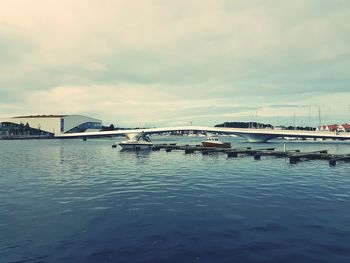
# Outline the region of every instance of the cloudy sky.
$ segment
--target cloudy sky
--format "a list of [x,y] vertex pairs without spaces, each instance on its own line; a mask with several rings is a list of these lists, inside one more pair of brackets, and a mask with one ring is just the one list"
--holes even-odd
[[191,122],[197,125],[211,125],[225,121],[261,121],[279,124],[317,125],[321,108],[321,122],[350,122],[350,0],[332,0],[274,0],[257,1],[251,0],[179,0],[103,0],[57,0],[5,1],[0,2],[0,118],[28,114],[82,114],[102,119],[106,125],[112,123],[123,126],[187,125]]

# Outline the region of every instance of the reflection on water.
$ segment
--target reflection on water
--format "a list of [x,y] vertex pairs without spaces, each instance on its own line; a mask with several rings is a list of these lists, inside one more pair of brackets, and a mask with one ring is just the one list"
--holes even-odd
[[[0,262],[228,262],[349,262],[350,224],[350,189],[349,164],[343,163],[331,168],[326,161],[311,161],[290,165],[284,158],[264,157],[259,161],[254,161],[252,157],[227,158],[225,154],[195,154],[185,155],[183,151],[155,151],[122,151],[111,147],[113,140],[46,140],[42,141],[0,141],[1,154],[0,167]],[[327,149],[332,153],[350,153],[350,143],[337,143],[301,142],[287,142],[287,148],[308,151]],[[276,141],[265,144],[249,144],[238,138],[223,137],[221,141],[231,141],[234,147],[248,147],[259,148],[274,147],[278,150],[283,150],[284,142]],[[204,138],[164,137],[152,137],[156,143],[168,142],[199,143]]]
[[152,150],[140,150],[136,151],[132,150],[125,150],[121,149],[123,150],[119,150],[119,155],[122,160],[129,160],[130,158],[134,158],[136,159],[138,164],[145,164],[149,158],[151,153],[152,153]]

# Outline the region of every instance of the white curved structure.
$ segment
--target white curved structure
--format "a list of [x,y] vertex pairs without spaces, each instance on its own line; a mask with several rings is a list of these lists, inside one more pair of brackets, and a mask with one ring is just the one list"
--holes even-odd
[[102,121],[97,119],[84,116],[80,115],[30,115],[28,116],[21,116],[3,119],[0,119],[0,124],[13,124],[17,125],[24,124],[24,125],[28,124],[31,128],[43,131],[52,134],[56,136],[61,134],[90,129],[94,129],[99,130],[102,126]]
[[143,129],[121,130],[112,131],[94,132],[76,133],[66,134],[62,134],[55,136],[58,138],[74,138],[78,137],[83,138],[91,137],[112,136],[127,134],[132,133],[140,133],[151,134],[167,132],[178,131],[193,131],[216,132],[228,134],[234,134],[244,138],[250,142],[265,142],[271,139],[281,137],[313,138],[326,139],[346,140],[350,140],[350,133],[343,132],[338,134],[334,132],[307,131],[289,130],[258,129],[230,128],[216,127],[194,126],[183,126],[179,127],[173,127],[155,128]]

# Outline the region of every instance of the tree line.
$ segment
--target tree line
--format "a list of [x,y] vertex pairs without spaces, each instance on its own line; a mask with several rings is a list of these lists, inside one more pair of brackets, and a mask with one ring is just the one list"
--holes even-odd
[[[255,122],[223,122],[225,123],[215,125],[215,127],[220,127],[239,128],[244,128],[263,129],[273,129],[276,127],[272,126],[274,125],[261,123]],[[317,128],[312,127],[292,126],[277,126],[281,129],[286,130],[314,130]]]
[[28,123],[24,124],[22,123],[18,124],[10,123],[2,123],[1,126],[1,134],[4,136],[32,136],[49,135],[49,133],[45,132],[44,132],[39,128],[41,127],[36,128],[32,128]]

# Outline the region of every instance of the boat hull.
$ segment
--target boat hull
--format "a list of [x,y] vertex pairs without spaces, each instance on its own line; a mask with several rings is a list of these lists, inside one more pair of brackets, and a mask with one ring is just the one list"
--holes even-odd
[[152,143],[147,144],[145,143],[119,143],[119,144],[122,148],[122,150],[150,150],[152,149],[153,145]]
[[209,147],[224,148],[231,148],[231,143],[223,142],[225,143],[220,143],[212,142],[204,141],[203,143],[202,141],[202,146],[205,147]]

